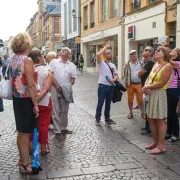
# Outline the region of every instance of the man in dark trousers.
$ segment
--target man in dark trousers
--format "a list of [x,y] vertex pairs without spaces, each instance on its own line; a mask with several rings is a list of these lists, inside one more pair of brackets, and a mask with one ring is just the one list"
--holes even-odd
[[[138,70],[138,75],[141,79],[142,84],[142,88],[144,86],[145,82],[149,75],[154,65],[154,63],[152,59],[153,57],[154,50],[151,46],[147,46],[144,50],[142,54],[143,60],[143,66],[141,70],[139,72]],[[143,117],[146,119],[145,126],[144,128],[141,128],[141,135],[143,135],[151,133],[150,127],[147,119],[147,115],[146,117]],[[144,103],[145,105],[146,107],[146,103]],[[144,109],[146,109],[145,107]]]

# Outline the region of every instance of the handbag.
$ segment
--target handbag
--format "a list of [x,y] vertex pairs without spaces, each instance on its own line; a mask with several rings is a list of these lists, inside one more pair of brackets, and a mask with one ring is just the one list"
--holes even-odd
[[13,98],[12,84],[10,80],[8,78],[8,73],[10,62],[9,63],[7,67],[5,72],[5,76],[3,78],[0,83],[0,98],[10,100],[14,99]]
[[[121,100],[123,93],[121,91],[125,92],[126,90],[126,89],[118,80],[114,82],[116,85],[114,88],[113,96],[112,101],[114,103],[121,101]],[[108,66],[112,74],[112,77],[114,77],[113,72],[111,68],[107,62],[105,60],[105,62]]]
[[[149,100],[150,93],[148,94],[143,93],[143,98],[145,102],[148,102]],[[153,84],[153,82],[158,73],[162,68],[165,64],[168,64],[166,63],[162,65],[158,70],[152,79],[151,83],[149,84]]]

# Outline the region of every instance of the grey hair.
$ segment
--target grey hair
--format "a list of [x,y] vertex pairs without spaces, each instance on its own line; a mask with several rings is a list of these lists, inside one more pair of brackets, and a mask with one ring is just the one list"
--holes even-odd
[[70,57],[71,53],[71,49],[67,48],[69,47],[65,47],[61,49],[61,54],[63,51],[67,51],[69,54]]
[[56,59],[57,53],[55,51],[51,51],[50,53],[49,51],[46,57],[47,58],[50,56],[54,56]]
[[152,54],[152,56],[154,52],[154,48],[151,46],[146,46],[145,50],[146,49],[150,50],[150,51]]

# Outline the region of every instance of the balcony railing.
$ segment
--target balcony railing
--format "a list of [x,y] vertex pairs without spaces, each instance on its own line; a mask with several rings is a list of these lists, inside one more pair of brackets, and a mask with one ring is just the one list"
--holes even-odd
[[141,8],[141,1],[139,0],[135,0],[132,4],[132,9],[133,11]]
[[91,22],[90,28],[91,26],[91,28],[95,27],[95,22]]
[[87,30],[88,29],[88,25],[84,25],[84,30]]
[[149,4],[151,4],[158,1],[159,0],[149,0]]

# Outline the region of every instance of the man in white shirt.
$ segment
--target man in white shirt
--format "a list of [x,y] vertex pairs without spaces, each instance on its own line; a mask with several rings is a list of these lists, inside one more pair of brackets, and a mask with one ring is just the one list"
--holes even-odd
[[53,112],[52,116],[55,136],[58,137],[62,137],[61,134],[70,134],[73,132],[67,129],[68,123],[68,117],[69,103],[65,101],[65,99],[62,93],[61,87],[60,87],[62,84],[71,83],[72,86],[75,82],[76,74],[76,66],[68,60],[71,54],[71,50],[66,47],[61,49],[61,59],[54,59],[50,62],[49,67],[49,68],[53,75],[53,85],[51,89],[51,92],[53,104]]
[[[111,119],[110,118],[110,107],[113,96],[114,89],[113,84],[118,78],[118,72],[114,64],[112,63],[111,62],[112,58],[112,54],[110,49],[109,48],[111,47],[111,43],[112,42],[108,41],[103,49],[98,52],[97,54],[97,58],[99,74],[99,78],[98,83],[99,83],[98,90],[98,103],[97,105],[95,119],[96,117],[96,125],[100,125],[101,116],[102,108],[105,100],[105,112],[104,110],[105,122],[107,124],[117,124]],[[102,60],[101,59],[102,54],[104,57],[104,61]],[[107,75],[110,79],[109,81],[106,79]]]

